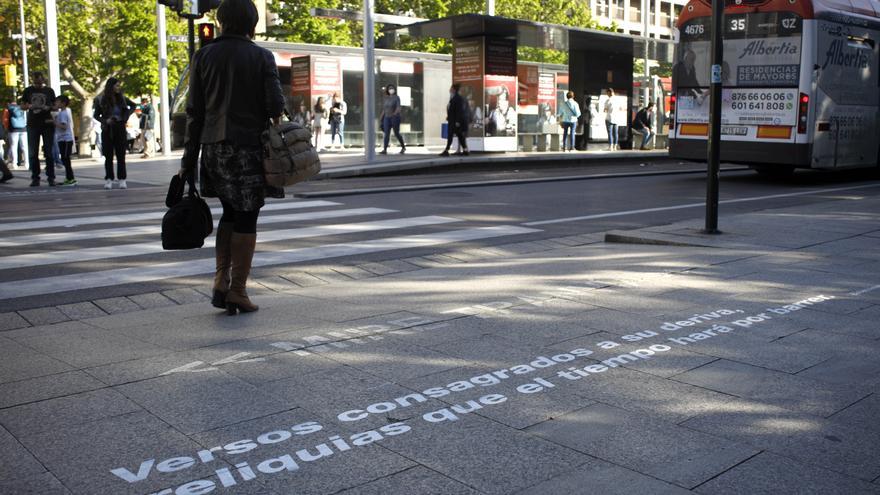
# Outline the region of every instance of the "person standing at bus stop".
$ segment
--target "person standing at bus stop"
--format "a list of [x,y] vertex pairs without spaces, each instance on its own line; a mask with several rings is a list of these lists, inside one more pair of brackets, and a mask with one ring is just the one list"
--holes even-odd
[[606,92],[607,98],[604,105],[605,119],[606,128],[608,133],[609,151],[619,150],[618,118],[614,103],[614,91],[609,88]]
[[581,115],[581,111],[579,105],[575,100],[573,91],[568,91],[566,95],[566,99],[560,107],[560,119],[563,129],[563,144],[562,148],[565,152],[567,145],[569,151],[574,151],[574,135],[578,120]]
[[460,88],[460,84],[456,83],[450,87],[450,99],[447,105],[447,121],[448,125],[447,136],[447,144],[440,156],[448,156],[454,137],[458,138],[459,144],[463,151],[461,154],[465,155],[469,155],[469,150],[467,144],[467,131],[469,124],[469,109],[468,104],[464,98],[459,94]]
[[381,117],[382,127],[384,135],[383,142],[383,149],[380,153],[386,155],[392,129],[401,147],[400,153],[404,155],[406,148],[404,141],[400,133],[401,115],[402,106],[400,98],[397,94],[397,89],[395,85],[390,84],[386,87],[383,105],[383,112]]

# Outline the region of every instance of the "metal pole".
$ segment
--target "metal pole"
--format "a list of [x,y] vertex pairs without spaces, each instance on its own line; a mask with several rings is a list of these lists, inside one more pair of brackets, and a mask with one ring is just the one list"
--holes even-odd
[[495,0],[486,0],[486,15],[489,16],[495,16]]
[[45,0],[46,37],[49,79],[49,86],[59,95],[61,90],[60,70],[58,44],[56,0]]
[[721,76],[721,69],[723,61],[723,50],[722,37],[724,0],[713,0],[712,11],[712,37],[711,42],[712,60],[710,90],[710,126],[708,140],[708,165],[705,233],[714,234],[719,233],[718,226],[719,181],[720,167],[721,125],[721,99],[722,95]]
[[376,130],[375,119],[375,89],[374,26],[373,22],[374,0],[364,0],[363,6],[364,18],[364,122],[364,135],[365,157],[368,163],[375,161]]
[[650,7],[649,0],[642,0],[641,6],[642,8],[642,23],[643,35],[645,39],[645,44],[643,52],[644,76],[645,80],[643,86],[644,105],[647,106],[647,104],[650,99],[650,78],[649,55],[649,15],[648,11]]
[[24,87],[29,87],[29,72],[27,54],[27,46],[25,22],[24,0],[19,0],[20,12],[21,38],[23,81]]
[[160,126],[162,149],[162,155],[166,157],[171,156],[170,117],[170,99],[168,77],[167,48],[165,6],[157,2],[157,22],[159,77],[160,87]]
[[195,51],[195,23],[193,18],[191,17],[187,18],[188,24],[188,59],[191,64]]

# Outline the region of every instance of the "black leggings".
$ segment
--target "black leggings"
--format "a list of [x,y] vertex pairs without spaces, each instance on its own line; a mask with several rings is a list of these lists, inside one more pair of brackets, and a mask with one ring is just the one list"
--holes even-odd
[[255,234],[259,212],[259,210],[251,211],[235,211],[232,206],[221,199],[221,204],[223,208],[223,212],[220,221],[222,223],[233,223],[233,232],[244,234]]
[[[125,160],[127,139],[126,130],[124,124],[117,124],[104,125],[102,128],[102,144],[105,161],[105,180],[114,180],[112,179],[126,180],[127,176],[126,165]],[[117,160],[117,173],[114,177],[113,162],[114,152]]]

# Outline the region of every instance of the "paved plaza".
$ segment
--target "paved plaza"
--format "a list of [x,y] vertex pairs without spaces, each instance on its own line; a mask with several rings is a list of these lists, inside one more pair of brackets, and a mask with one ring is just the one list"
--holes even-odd
[[816,204],[721,217],[722,237],[700,235],[697,220],[632,231],[570,236],[344,267],[335,265],[256,270],[253,296],[262,305],[258,313],[230,318],[209,307],[206,276],[195,276],[177,290],[0,313],[0,494],[82,494],[572,494],[576,493],[831,494],[880,493],[880,224],[880,200],[849,189]]

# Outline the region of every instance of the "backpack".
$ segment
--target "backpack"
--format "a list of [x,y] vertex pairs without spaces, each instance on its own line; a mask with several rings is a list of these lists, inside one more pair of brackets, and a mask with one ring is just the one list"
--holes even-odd
[[264,151],[264,171],[266,183],[270,186],[281,188],[304,181],[318,174],[321,169],[320,158],[311,143],[311,132],[300,124],[293,122],[283,122],[276,126],[271,124],[262,134],[261,139]]
[[210,208],[195,188],[194,180],[188,180],[189,190],[184,198],[184,181],[177,175],[173,175],[166,199],[166,205],[170,208],[163,217],[161,238],[163,249],[168,250],[193,249],[203,247],[205,238],[213,232],[213,221]]

